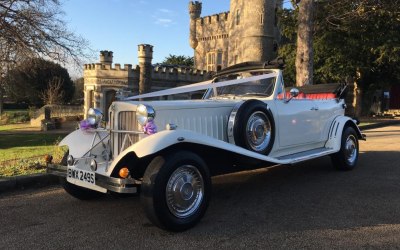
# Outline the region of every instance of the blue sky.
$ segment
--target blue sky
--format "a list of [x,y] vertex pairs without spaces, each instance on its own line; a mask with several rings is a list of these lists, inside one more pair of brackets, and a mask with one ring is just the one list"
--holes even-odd
[[[189,27],[188,0],[73,0],[64,0],[63,7],[65,14],[64,18],[67,22],[70,30],[85,37],[90,43],[92,48],[96,50],[110,50],[114,52],[114,63],[128,64],[137,64],[137,45],[143,43],[154,45],[153,63],[161,62],[164,58],[170,54],[193,56],[193,51],[189,45]],[[209,0],[203,1],[203,9],[202,16],[227,11],[229,10],[229,0]]]

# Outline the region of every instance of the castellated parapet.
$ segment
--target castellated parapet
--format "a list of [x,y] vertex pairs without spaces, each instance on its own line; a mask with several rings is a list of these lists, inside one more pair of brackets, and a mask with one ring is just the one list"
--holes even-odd
[[144,63],[151,63],[153,56],[153,46],[148,44],[141,44],[139,45],[138,46],[138,54],[139,64]]
[[113,60],[113,52],[111,51],[103,50],[105,51],[100,51],[100,63],[105,64],[112,64]]
[[196,25],[207,25],[211,24],[215,26],[216,26],[220,25],[229,20],[229,12],[223,12],[221,13],[220,13],[208,16],[201,17],[196,20]]

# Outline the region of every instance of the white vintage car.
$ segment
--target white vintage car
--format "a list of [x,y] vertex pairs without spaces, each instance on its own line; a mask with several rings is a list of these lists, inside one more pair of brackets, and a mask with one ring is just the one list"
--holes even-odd
[[[341,170],[351,170],[357,165],[359,149],[358,139],[365,139],[354,120],[344,115],[345,105],[343,97],[345,86],[329,85],[332,89],[327,91],[319,85],[285,91],[280,63],[273,63],[246,63],[228,68],[209,81],[132,97],[122,101],[113,102],[109,110],[109,122],[105,128],[100,127],[102,114],[94,109],[89,110],[87,123],[63,139],[60,144],[68,146],[68,153],[60,165],[49,163],[47,169],[49,173],[61,176],[62,185],[67,192],[78,199],[91,199],[103,193],[140,193],[142,203],[149,219],[158,226],[167,230],[180,231],[185,230],[195,225],[205,213],[211,196],[211,176],[238,171],[282,164],[293,164],[330,154],[334,166]],[[144,99],[185,93],[203,90],[205,96],[200,100],[171,100],[141,101]]]

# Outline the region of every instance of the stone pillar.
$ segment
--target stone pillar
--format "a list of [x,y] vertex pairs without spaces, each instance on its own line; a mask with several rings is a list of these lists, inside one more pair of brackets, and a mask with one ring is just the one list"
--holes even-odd
[[113,61],[113,53],[112,51],[102,50],[104,51],[100,51],[100,63],[106,65],[111,65]]
[[139,94],[143,94],[151,91],[151,80],[152,66],[153,46],[151,45],[145,44],[141,44],[139,45],[138,46],[138,55],[140,71],[139,82]]
[[196,19],[198,19],[200,17],[202,8],[202,3],[198,1],[190,1],[189,4],[190,24],[190,36],[189,40],[190,46],[195,50],[198,44],[198,43],[196,31]]

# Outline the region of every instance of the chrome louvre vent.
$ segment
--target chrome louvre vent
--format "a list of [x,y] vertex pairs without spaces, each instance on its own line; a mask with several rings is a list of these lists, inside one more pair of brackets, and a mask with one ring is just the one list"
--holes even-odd
[[[120,131],[137,131],[138,127],[137,129],[136,113],[131,111],[121,111],[123,112],[119,112],[118,121],[118,128],[116,128]],[[139,136],[138,134],[126,133],[121,132],[120,134],[119,132],[117,138],[118,142],[118,154],[139,140]]]

